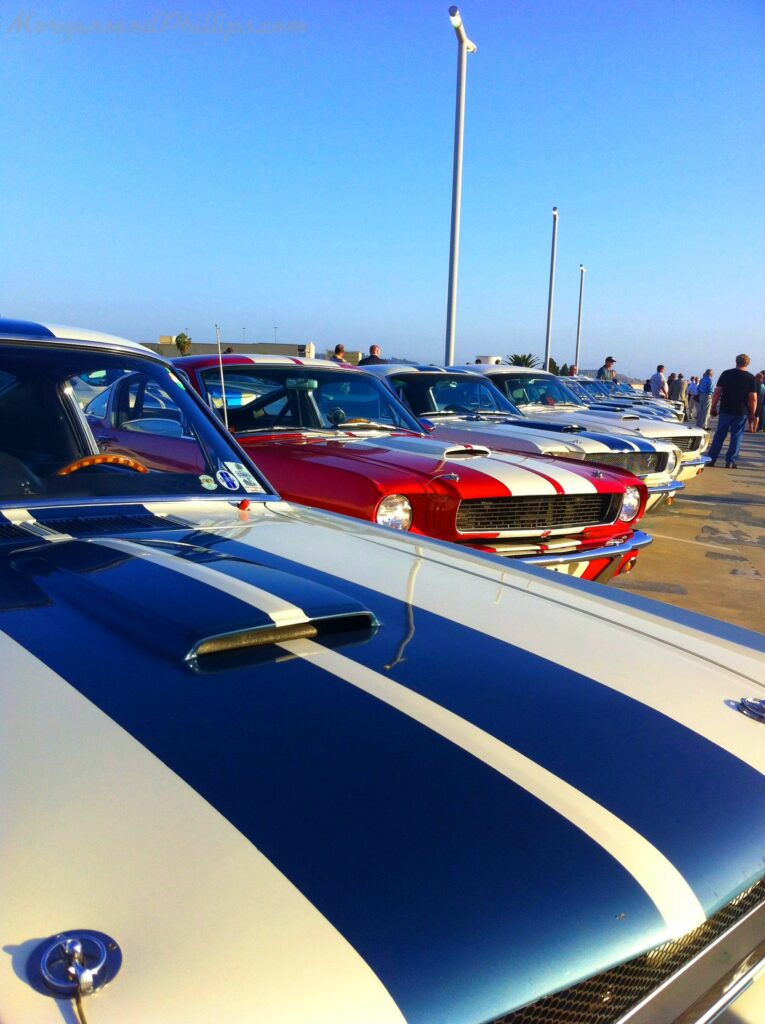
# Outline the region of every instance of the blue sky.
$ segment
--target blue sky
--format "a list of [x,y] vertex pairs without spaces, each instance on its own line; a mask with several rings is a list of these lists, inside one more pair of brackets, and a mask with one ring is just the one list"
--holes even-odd
[[[200,2],[179,5],[74,3],[30,6],[0,3],[1,229],[0,314],[96,327],[145,341],[186,328],[196,340],[210,340],[217,320],[226,341],[259,340],[303,341],[363,348],[378,341],[386,354],[438,361],[443,357],[448,252],[456,43],[444,0],[412,3]],[[657,360],[687,373],[725,366],[740,349],[765,365],[765,235],[762,212],[765,7],[759,0],[672,2],[463,1],[461,12],[479,51],[469,58],[457,347],[461,361],[480,353],[543,352],[552,205],[560,210],[553,353],[560,361],[573,357],[580,261],[587,265],[582,363],[592,366],[614,353],[622,370],[645,375]],[[144,31],[102,32],[80,30],[109,19],[141,22]],[[262,31],[234,34],[235,23],[249,19]]]

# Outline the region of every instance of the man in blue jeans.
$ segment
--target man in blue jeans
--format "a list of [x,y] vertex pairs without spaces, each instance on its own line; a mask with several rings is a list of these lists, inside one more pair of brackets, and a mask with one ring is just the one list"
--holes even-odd
[[727,468],[736,469],[739,452],[744,431],[748,421],[750,431],[754,426],[757,399],[755,378],[747,369],[750,362],[749,355],[741,354],[736,357],[736,368],[727,370],[721,374],[712,397],[711,412],[712,417],[717,416],[719,406],[719,418],[716,430],[708,453],[711,460],[710,466],[714,467],[727,435],[730,431],[730,440],[725,460]]

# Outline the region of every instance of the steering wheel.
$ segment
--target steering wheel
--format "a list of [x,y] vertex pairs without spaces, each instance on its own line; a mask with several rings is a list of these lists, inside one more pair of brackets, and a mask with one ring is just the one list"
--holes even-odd
[[85,468],[98,465],[114,465],[133,470],[140,473],[149,473],[148,468],[137,460],[126,456],[111,454],[91,455],[73,461],[56,471],[56,476],[66,476]]

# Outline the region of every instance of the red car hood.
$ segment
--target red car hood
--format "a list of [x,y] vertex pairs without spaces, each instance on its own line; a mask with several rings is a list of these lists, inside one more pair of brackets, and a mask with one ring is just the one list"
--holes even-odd
[[[623,485],[615,477],[569,461],[553,460],[491,452],[485,447],[457,444],[406,434],[364,435],[345,433],[329,436],[308,432],[263,436],[243,435],[236,438],[279,488],[281,472],[294,472],[298,463],[341,468],[347,473],[355,470],[386,488],[427,489],[431,481],[459,484],[454,488],[461,496],[478,491],[504,495],[559,493],[577,494],[620,491]],[[458,479],[449,480],[453,473]]]

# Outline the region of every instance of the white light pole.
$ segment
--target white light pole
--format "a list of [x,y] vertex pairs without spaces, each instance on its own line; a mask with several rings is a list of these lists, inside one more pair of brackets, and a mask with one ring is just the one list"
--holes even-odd
[[553,207],[552,212],[553,221],[549,285],[547,319],[544,365],[544,370],[549,371],[549,367],[551,352],[551,338],[553,307],[554,287],[557,244],[558,214],[557,207]]
[[278,326],[274,326],[274,339],[275,345],[277,342],[278,330]]
[[579,268],[580,274],[579,302],[578,309],[578,316],[575,353],[575,365],[579,371],[580,348],[582,317],[583,295],[584,276],[586,271],[585,267],[581,263]]
[[245,344],[246,330],[246,328],[244,327],[242,328],[243,340],[243,345]]
[[449,16],[456,33],[458,41],[457,79],[454,143],[450,249],[445,355],[446,365],[451,365],[454,361],[460,224],[464,125],[466,64],[467,53],[475,52],[478,47],[467,37],[458,8],[452,5],[449,9]]

